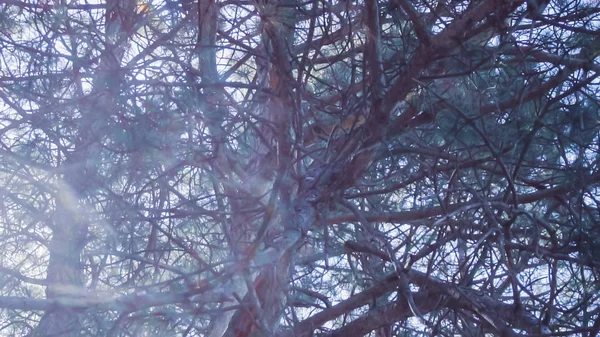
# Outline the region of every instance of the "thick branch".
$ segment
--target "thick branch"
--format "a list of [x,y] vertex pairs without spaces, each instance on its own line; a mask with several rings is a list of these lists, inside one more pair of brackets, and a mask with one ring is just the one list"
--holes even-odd
[[[365,218],[371,222],[379,222],[402,223],[439,216],[456,211],[462,208],[470,208],[482,203],[479,201],[471,201],[464,203],[452,204],[445,207],[434,207],[418,210],[411,210],[399,212],[390,212],[382,214],[370,213],[365,213]],[[518,200],[519,204],[526,204],[553,197],[564,194],[568,192],[576,191],[586,186],[600,182],[600,174],[595,174],[582,179],[580,184],[567,183],[556,187],[543,190],[527,194],[519,195]],[[353,222],[360,221],[352,213],[333,217],[328,219],[328,224],[335,224],[345,222]],[[495,202],[502,201],[503,196],[498,196],[489,199],[490,202]],[[512,197],[505,201],[508,205],[512,201]]]

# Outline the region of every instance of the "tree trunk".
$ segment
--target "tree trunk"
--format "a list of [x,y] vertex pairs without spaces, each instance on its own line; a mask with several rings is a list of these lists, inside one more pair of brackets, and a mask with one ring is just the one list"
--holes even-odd
[[[80,124],[73,150],[67,153],[63,164],[65,171],[62,184],[58,188],[55,213],[51,223],[52,237],[49,246],[49,258],[46,281],[46,297],[66,304],[85,293],[81,255],[86,244],[88,227],[87,215],[94,211],[86,206],[85,201],[93,187],[101,159],[97,157],[101,150],[102,131],[108,120],[110,115],[120,110],[118,100],[119,86],[121,78],[120,65],[126,46],[127,37],[131,34],[135,23],[137,0],[108,0],[106,4],[106,46],[97,69],[93,91],[89,96],[94,98],[90,104],[81,104],[81,115]],[[57,308],[46,311],[31,336],[37,337],[62,336],[81,336],[80,313],[61,306]]]

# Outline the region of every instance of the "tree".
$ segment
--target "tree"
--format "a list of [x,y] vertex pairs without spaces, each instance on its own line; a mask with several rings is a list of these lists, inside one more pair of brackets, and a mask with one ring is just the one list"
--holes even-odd
[[597,336],[600,327],[599,96],[600,10],[593,1],[478,0],[466,3],[454,1],[323,1],[111,0],[98,4],[74,2],[4,0],[0,6],[0,102],[0,195],[0,335],[13,336],[386,336],[521,336],[562,335]]

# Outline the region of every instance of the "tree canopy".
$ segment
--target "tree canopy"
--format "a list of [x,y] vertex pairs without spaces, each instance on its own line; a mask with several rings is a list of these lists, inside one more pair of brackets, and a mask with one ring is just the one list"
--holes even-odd
[[0,6],[0,336],[123,336],[292,337],[327,336],[597,336],[600,329],[600,93],[600,9],[596,0],[306,0],[110,0],[102,1],[2,0]]

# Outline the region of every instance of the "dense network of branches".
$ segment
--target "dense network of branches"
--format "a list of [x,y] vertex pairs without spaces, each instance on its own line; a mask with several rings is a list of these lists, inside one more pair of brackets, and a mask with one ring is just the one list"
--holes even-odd
[[249,337],[266,336],[597,336],[600,328],[600,140],[599,131],[600,9],[596,0],[304,0],[108,0],[101,2],[54,0],[2,0],[0,6],[0,336],[170,336]]

